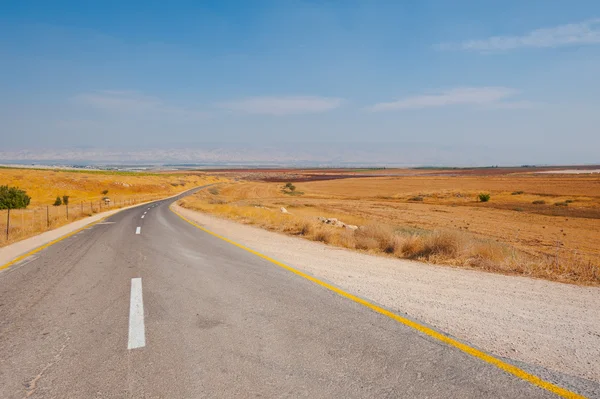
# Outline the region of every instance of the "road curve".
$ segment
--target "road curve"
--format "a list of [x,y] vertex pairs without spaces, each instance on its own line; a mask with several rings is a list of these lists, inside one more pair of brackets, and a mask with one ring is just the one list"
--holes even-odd
[[0,398],[171,398],[240,397],[299,397],[322,398],[342,397],[433,398],[556,398],[553,394],[345,298],[198,229],[171,212],[169,206],[176,197],[121,212],[46,249],[0,273]]

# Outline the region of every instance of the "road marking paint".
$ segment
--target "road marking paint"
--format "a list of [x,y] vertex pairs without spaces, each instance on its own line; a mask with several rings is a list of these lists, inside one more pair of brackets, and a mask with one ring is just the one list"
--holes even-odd
[[105,217],[80,228],[63,236],[49,242],[26,253],[15,258],[4,265],[0,266],[0,270],[6,269],[10,267],[24,259],[49,247],[74,235],[99,223],[103,221],[107,218],[114,215],[109,215]]
[[115,222],[104,222],[100,223],[96,223],[99,225],[106,225],[115,224]]
[[188,219],[174,210],[169,208],[174,213],[185,221],[199,229],[211,235],[257,256],[293,273],[325,288],[343,297],[353,301],[409,327],[414,329],[430,337],[438,340],[461,351],[481,360],[536,386],[551,392],[561,397],[571,399],[586,399],[585,397],[561,387],[503,361],[489,354],[474,348],[455,339],[449,337],[433,329],[418,323],[405,317],[401,316],[325,282],[254,250],[209,230]]
[[142,278],[133,278],[131,281],[130,308],[129,327],[128,349],[140,348],[145,346],[145,332],[144,315],[142,289]]
[[136,229],[135,234],[139,235],[140,233],[141,235],[141,227],[138,226]]
[[145,216],[146,215],[142,215],[141,218],[143,219]]
[[[10,267],[24,259],[49,247],[70,237],[76,234],[81,231],[88,229],[102,222],[108,218],[118,213],[130,208],[123,208],[118,210],[114,214],[108,215],[94,222],[92,222],[76,230],[66,234],[60,237],[23,254],[0,266],[0,271],[1,271]],[[196,189],[199,189],[203,187],[207,187],[212,185],[207,185],[198,187],[188,190],[190,192]],[[143,203],[133,207],[137,208],[147,204]],[[178,196],[172,196],[167,199],[175,198]],[[109,223],[116,223],[114,222],[106,222]]]

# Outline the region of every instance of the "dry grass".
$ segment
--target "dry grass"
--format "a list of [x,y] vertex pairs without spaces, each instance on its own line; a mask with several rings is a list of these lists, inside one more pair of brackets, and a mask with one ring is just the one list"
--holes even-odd
[[[570,236],[575,226],[593,242],[597,243],[600,230],[596,220],[577,218],[559,219],[554,217],[501,210],[493,208],[418,204],[392,202],[374,198],[365,200],[354,197],[339,198],[312,193],[308,188],[312,183],[301,183],[306,194],[301,198],[285,198],[280,192],[280,183],[239,183],[220,187],[218,195],[203,191],[183,201],[183,206],[269,229],[341,247],[377,254],[503,273],[524,275],[552,280],[585,284],[600,284],[600,273],[597,260],[590,251],[579,251],[564,244],[568,236],[562,230],[558,247],[555,231],[567,223]],[[318,222],[316,216],[335,217],[345,222],[362,226],[356,231],[335,227]],[[543,246],[543,241],[530,238],[537,228],[547,237],[551,247]],[[516,189],[509,189],[506,196],[527,198],[527,194],[511,195]],[[283,205],[292,214],[282,214],[279,209]],[[410,215],[412,224],[401,223]],[[496,233],[508,234],[509,240],[504,239]],[[439,223],[450,220],[451,224]],[[337,186],[345,181],[336,181]],[[367,182],[371,179],[358,179]],[[357,182],[351,181],[351,187]]]
[[[6,233],[8,211],[0,209],[0,247],[106,210],[122,207],[166,197],[203,184],[214,182],[216,178],[206,175],[184,175],[156,174],[108,171],[79,171],[0,168],[0,185],[16,186],[26,191],[31,197],[31,205],[26,209],[11,210],[9,235],[7,240]],[[69,195],[68,217],[66,206],[52,206],[56,196]],[[107,195],[112,201],[107,207],[102,200],[104,190],[109,190]]]

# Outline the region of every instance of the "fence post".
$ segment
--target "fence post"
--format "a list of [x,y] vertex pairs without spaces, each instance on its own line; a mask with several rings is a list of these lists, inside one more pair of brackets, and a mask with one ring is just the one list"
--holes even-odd
[[9,238],[10,218],[10,208],[8,208],[7,216],[7,220],[6,237],[7,242]]
[[69,217],[68,208],[68,204],[65,204],[66,208],[66,218],[68,221]]
[[48,229],[50,227],[49,214],[49,206],[45,207],[47,208],[46,217],[47,215],[47,225]]
[[81,213],[83,216],[83,203],[81,200]]

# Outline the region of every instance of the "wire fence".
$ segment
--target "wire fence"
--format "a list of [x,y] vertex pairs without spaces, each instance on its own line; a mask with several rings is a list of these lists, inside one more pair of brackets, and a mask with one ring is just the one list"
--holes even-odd
[[52,205],[31,207],[24,209],[20,209],[0,210],[0,247],[61,226],[66,224],[101,212],[133,205],[153,200],[160,199],[160,195],[142,196],[115,198],[108,203],[101,199],[85,200],[72,200],[66,205],[54,206]]

